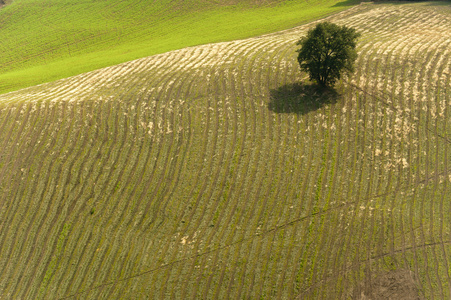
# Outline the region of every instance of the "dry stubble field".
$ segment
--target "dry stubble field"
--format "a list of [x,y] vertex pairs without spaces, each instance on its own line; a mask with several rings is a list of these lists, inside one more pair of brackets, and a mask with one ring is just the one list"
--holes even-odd
[[361,34],[356,74],[337,83],[336,90],[320,95],[298,70],[294,43],[315,23],[258,38],[194,47],[146,58],[0,96],[0,299],[84,299],[145,298],[211,299],[215,298],[286,299],[384,297],[384,288],[398,280],[391,292],[437,299],[451,298],[450,260],[451,173],[447,163],[451,138],[450,109],[451,7],[445,3],[423,4],[364,4],[328,18],[332,22],[354,26]]

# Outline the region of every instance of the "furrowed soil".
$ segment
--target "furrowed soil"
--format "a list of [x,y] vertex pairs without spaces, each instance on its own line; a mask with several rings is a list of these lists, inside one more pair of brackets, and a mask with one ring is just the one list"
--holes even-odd
[[402,299],[405,295],[415,299],[447,299],[451,298],[450,260],[451,175],[448,164],[451,138],[450,110],[451,8],[447,2],[413,4],[363,4],[327,18],[330,22],[355,27],[361,34],[355,73],[340,80],[334,90],[320,91],[300,72],[296,57],[296,43],[316,22],[278,33],[242,40],[191,47],[145,58],[0,96],[0,287],[1,299],[227,299]]

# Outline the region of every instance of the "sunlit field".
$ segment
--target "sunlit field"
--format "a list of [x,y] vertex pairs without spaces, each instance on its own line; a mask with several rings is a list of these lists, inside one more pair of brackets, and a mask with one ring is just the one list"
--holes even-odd
[[386,274],[407,274],[420,296],[433,299],[450,299],[451,175],[448,164],[451,138],[450,108],[451,10],[448,2],[422,4],[375,4],[365,3],[326,18],[331,22],[356,28],[360,35],[355,74],[340,79],[334,90],[320,91],[299,71],[296,43],[316,22],[277,33],[252,38],[190,47],[144,58],[0,96],[0,296],[6,299],[333,299],[380,295],[376,289]]
[[87,1],[64,0],[15,0],[0,10],[0,93],[11,91],[63,78],[147,56],[195,45],[246,38],[293,27],[347,8],[359,1],[353,0],[297,0],[291,1],[269,0],[238,0],[220,1],[198,0],[163,0],[153,1],[131,0]]

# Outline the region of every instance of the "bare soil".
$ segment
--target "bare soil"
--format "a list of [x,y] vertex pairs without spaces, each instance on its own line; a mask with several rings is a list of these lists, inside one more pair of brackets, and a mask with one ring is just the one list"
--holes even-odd
[[419,290],[417,281],[413,272],[404,268],[380,274],[375,277],[368,276],[353,299],[366,300],[377,300],[381,299],[388,300],[420,300],[424,299]]

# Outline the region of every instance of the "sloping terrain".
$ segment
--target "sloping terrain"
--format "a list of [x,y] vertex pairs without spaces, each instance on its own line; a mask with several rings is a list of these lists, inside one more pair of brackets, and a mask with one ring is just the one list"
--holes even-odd
[[289,1],[271,0],[223,0],[219,1],[203,0],[161,0],[155,1],[135,0],[82,1],[76,0],[16,0],[0,10],[0,93],[11,91],[63,78],[147,56],[195,45],[250,37],[292,27],[344,9],[358,2],[357,0],[293,0]]
[[283,32],[250,39],[193,47],[161,54],[0,96],[0,294],[3,299],[216,299],[367,299],[379,295],[409,295],[437,299],[451,298],[450,261],[451,175],[448,164],[451,138],[450,109],[451,9],[448,2],[411,4],[363,4],[327,19],[333,22],[353,26],[361,33],[356,74],[337,83],[336,90],[323,93],[307,82],[296,61],[296,42],[314,23]]

